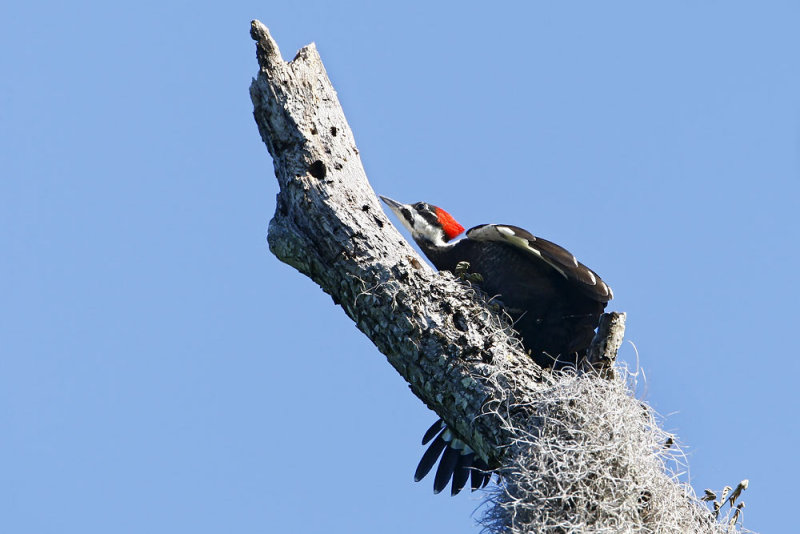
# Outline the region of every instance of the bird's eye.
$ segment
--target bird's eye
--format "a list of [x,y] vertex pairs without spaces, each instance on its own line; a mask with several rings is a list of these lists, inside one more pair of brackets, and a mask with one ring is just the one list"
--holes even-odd
[[427,209],[427,204],[423,202],[419,202],[415,204],[414,203],[414,208],[421,211]]

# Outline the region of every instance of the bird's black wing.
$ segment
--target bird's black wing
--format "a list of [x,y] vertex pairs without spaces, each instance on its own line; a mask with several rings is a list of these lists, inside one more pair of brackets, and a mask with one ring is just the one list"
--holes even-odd
[[523,229],[512,225],[490,224],[483,224],[470,229],[466,234],[468,238],[477,241],[487,241],[504,243],[526,252],[530,256],[546,263],[566,279],[575,282],[586,295],[597,301],[605,303],[613,298],[613,293],[610,287],[593,271],[578,261],[573,254],[556,244],[542,238],[536,237]]

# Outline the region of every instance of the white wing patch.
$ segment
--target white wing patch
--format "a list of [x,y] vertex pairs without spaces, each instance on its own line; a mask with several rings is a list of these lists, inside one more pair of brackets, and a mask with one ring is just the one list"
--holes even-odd
[[495,227],[498,231],[500,233],[507,236],[515,236],[515,232],[511,229],[507,227],[503,226],[495,226]]
[[532,240],[518,236],[514,230],[505,226],[495,226],[501,234],[509,237],[505,238],[517,246],[532,252],[548,264],[563,276],[568,279],[567,275],[558,264],[551,261],[541,253],[542,252],[532,245]]
[[575,256],[559,246],[546,240],[536,237],[524,230],[509,225],[487,224],[474,227],[467,231],[467,237],[477,241],[491,241],[505,243],[532,254],[546,263],[567,280],[575,280],[587,288],[592,287],[591,294],[599,300],[606,301],[605,296],[609,300],[613,298],[613,290],[590,269],[579,262]]
[[613,290],[607,284],[603,283],[604,288],[609,296],[609,299],[613,299]]
[[533,244],[536,239],[534,235],[532,240],[521,237],[511,228],[501,225],[494,225],[490,224],[474,228],[467,232],[468,237],[475,240],[492,241],[500,241],[507,242],[534,254],[553,268],[566,279],[569,278],[565,271],[556,263],[552,261],[541,253]]

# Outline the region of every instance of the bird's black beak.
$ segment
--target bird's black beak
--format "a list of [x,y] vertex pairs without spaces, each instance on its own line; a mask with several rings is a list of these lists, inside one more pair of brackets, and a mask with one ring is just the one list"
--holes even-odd
[[390,209],[397,218],[407,229],[413,233],[414,226],[411,207],[384,196],[379,195],[381,199]]
[[[407,206],[390,198],[379,195],[381,199],[391,210],[395,215],[404,225],[408,226],[407,221],[411,219],[410,213]],[[405,211],[405,216],[404,213],[404,209]]]
[[385,203],[394,211],[399,210],[403,205],[403,204],[387,197],[380,195],[379,194],[380,199]]

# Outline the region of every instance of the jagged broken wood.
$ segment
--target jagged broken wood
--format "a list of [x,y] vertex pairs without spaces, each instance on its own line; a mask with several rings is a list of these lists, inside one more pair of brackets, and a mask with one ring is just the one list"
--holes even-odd
[[[373,342],[408,383],[413,392],[492,465],[500,466],[508,456],[505,491],[525,486],[526,476],[514,477],[515,467],[531,455],[530,444],[545,449],[532,468],[523,471],[537,476],[521,506],[502,496],[488,518],[498,532],[521,532],[512,523],[521,516],[541,516],[540,525],[576,525],[579,532],[605,521],[619,531],[633,531],[635,526],[657,526],[659,531],[688,532],[716,531],[712,519],[662,468],[663,440],[651,416],[612,373],[594,373],[598,369],[610,369],[624,334],[624,313],[604,316],[583,377],[543,377],[541,369],[525,354],[506,321],[481,294],[448,273],[435,273],[411,248],[386,218],[365,176],[354,138],[314,45],[302,48],[291,62],[285,62],[265,25],[253,20],[250,33],[256,42],[259,72],[250,89],[256,123],[273,159],[280,190],[268,237],[271,252],[317,282]],[[580,496],[565,489],[572,482],[584,482],[584,494],[588,519],[574,513]],[[572,459],[589,455],[594,463],[587,479],[586,465]],[[622,406],[627,418],[613,416],[606,405]],[[550,464],[566,466],[560,478],[547,468]],[[603,486],[591,483],[592,477],[614,484]],[[595,430],[583,429],[590,420]]]
[[593,370],[605,378],[614,378],[613,366],[624,337],[626,314],[621,312],[610,312],[601,316],[596,334],[589,349],[586,359],[582,366],[584,370]]
[[499,374],[513,378],[516,383],[535,382],[541,370],[525,355],[505,324],[477,293],[448,274],[435,273],[404,240],[384,214],[366,178],[353,136],[314,44],[302,48],[291,62],[285,62],[264,24],[254,20],[250,33],[256,41],[260,71],[250,87],[255,119],[273,160],[279,187],[276,212],[269,225],[268,243],[273,254],[316,281],[346,312],[408,382],[413,392],[436,412],[486,459],[497,464],[504,444],[503,429],[480,415],[484,406],[493,399],[506,398],[514,388],[500,380],[484,379]]
[[273,254],[316,281],[346,312],[408,382],[413,392],[460,434],[482,456],[493,464],[499,464],[507,440],[499,423],[481,415],[492,411],[485,408],[513,397],[516,402],[525,402],[525,388],[535,387],[541,371],[522,350],[503,318],[474,291],[448,274],[433,272],[405,241],[383,213],[363,170],[354,138],[314,44],[302,48],[291,62],[284,61],[266,26],[254,20],[250,32],[256,43],[260,70],[250,89],[258,129],[272,156],[279,185],[276,212],[269,226],[268,243]]

